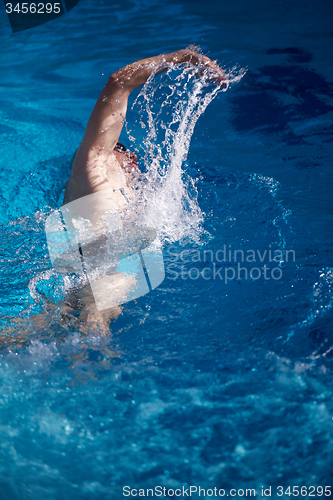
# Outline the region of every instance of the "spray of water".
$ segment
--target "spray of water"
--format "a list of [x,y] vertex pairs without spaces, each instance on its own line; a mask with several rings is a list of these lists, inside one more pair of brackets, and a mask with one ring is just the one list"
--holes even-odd
[[132,107],[132,111],[137,117],[133,124],[126,126],[129,139],[132,143],[132,149],[136,151],[144,165],[146,172],[140,199],[140,206],[145,208],[142,212],[143,224],[154,227],[158,232],[162,241],[176,241],[186,237],[198,242],[202,233],[203,214],[197,202],[197,191],[194,179],[187,175],[184,165],[187,157],[195,125],[207,107],[217,95],[241,79],[246,71],[234,68],[227,75],[227,85],[212,83],[211,75],[188,63],[180,68],[170,64],[166,72],[158,76],[153,73],[140,92]]

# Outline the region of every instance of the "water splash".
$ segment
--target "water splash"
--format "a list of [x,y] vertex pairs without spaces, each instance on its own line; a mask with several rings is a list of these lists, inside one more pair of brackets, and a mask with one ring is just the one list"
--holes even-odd
[[127,123],[126,129],[133,148],[138,154],[145,167],[144,188],[141,194],[140,203],[144,208],[142,217],[143,223],[156,229],[162,241],[176,241],[186,237],[198,243],[203,232],[202,225],[205,216],[198,205],[197,196],[196,181],[187,174],[184,167],[196,123],[207,107],[220,92],[225,92],[233,83],[237,83],[245,75],[245,70],[234,68],[226,74],[228,78],[225,87],[220,84],[212,84],[211,75],[202,72],[202,68],[187,63],[181,68],[169,64],[166,72],[161,75],[152,74],[140,92],[132,107],[132,112],[137,113],[137,119],[131,126]]

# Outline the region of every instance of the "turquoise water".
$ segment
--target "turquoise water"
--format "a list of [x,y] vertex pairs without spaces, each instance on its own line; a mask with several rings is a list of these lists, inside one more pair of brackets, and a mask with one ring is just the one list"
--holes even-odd
[[[101,1],[82,0],[68,15],[40,27],[12,35],[3,9],[1,16],[1,186],[1,345],[0,488],[2,499],[121,499],[124,485],[136,488],[199,486],[203,488],[246,489],[272,486],[272,498],[278,498],[277,486],[323,486],[332,484],[333,395],[332,390],[332,120],[333,114],[331,5],[325,1],[296,4],[259,2],[125,2],[113,6]],[[81,139],[87,119],[109,74],[122,66],[137,59],[185,47],[193,42],[230,72],[237,82],[214,97],[210,88],[201,88],[199,98],[212,100],[192,131],[188,129],[181,138],[192,140],[186,160],[172,148],[180,134],[177,123],[162,152],[167,159],[154,172],[143,150],[139,148],[140,165],[150,175],[161,175],[151,194],[159,199],[154,218],[162,237],[166,279],[156,290],[124,306],[121,316],[111,322],[109,336],[102,336],[97,326],[88,330],[76,319],[60,316],[56,303],[64,294],[63,280],[52,272],[43,224],[50,211],[60,206],[73,154]],[[142,95],[129,113],[121,141],[138,148],[150,130]],[[153,109],[178,76],[184,89],[184,75],[176,72],[158,79],[143,91]],[[187,109],[194,88],[190,86],[180,95],[173,95],[164,110],[176,118],[180,100]],[[163,141],[165,130],[159,125],[171,115],[154,116],[159,141]]]

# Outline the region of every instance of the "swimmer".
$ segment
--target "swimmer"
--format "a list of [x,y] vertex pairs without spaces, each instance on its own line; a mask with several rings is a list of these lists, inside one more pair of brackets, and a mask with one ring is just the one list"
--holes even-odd
[[[119,141],[120,134],[125,120],[129,95],[135,89],[145,84],[152,73],[161,73],[171,66],[189,62],[198,68],[200,74],[207,73],[211,81],[221,85],[225,85],[226,76],[218,65],[207,57],[194,51],[190,48],[137,61],[122,68],[112,74],[98,99],[87,125],[82,141],[76,153],[72,166],[71,174],[65,190],[64,205],[89,195],[94,195],[94,200],[100,198],[100,214],[104,209],[103,201],[106,192],[112,192],[112,201],[116,207],[116,212],[122,212],[134,193],[132,184],[140,172],[136,155],[128,150]],[[91,289],[89,285],[76,292],[85,321],[103,324],[107,331],[111,317],[116,317],[120,312],[120,307],[98,312],[93,299]]]
[[[133,192],[131,183],[140,172],[136,155],[125,148],[118,140],[125,120],[128,98],[133,90],[145,84],[154,71],[157,74],[166,70],[172,65],[188,63],[198,67],[199,74],[208,73],[212,83],[226,85],[227,77],[215,62],[191,49],[191,47],[171,53],[157,56],[135,62],[120,69],[111,75],[96,104],[87,125],[83,139],[75,155],[69,180],[66,186],[64,201],[65,205],[92,194],[103,199],[103,193],[111,189],[117,201],[120,210],[124,207]],[[63,327],[63,338],[67,336],[69,324],[74,331],[88,334],[94,331],[101,335],[108,335],[110,319],[117,317],[121,311],[120,306],[97,312],[90,285],[86,285],[68,297],[60,308],[44,297],[44,302],[48,304],[47,313],[43,312],[30,317],[28,322],[20,318],[13,320],[12,326],[7,329],[7,334],[0,338],[7,345],[25,345],[38,334],[40,339],[50,336],[50,325],[61,318],[63,319],[59,327]]]

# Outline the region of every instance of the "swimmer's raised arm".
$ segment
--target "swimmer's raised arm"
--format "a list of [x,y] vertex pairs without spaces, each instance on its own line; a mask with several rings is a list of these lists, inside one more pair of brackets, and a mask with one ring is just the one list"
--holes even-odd
[[201,65],[203,72],[206,69],[211,72],[213,78],[221,82],[226,79],[225,75],[219,66],[207,57],[197,53],[190,49],[184,49],[172,53],[160,55],[137,61],[118,70],[111,75],[97,102],[87,125],[84,137],[80,147],[82,153],[87,154],[91,153],[94,155],[102,149],[113,150],[119,138],[126,115],[128,97],[131,91],[141,86],[146,82],[153,72],[160,73],[167,69],[170,64],[180,64],[185,62],[189,62],[196,66]]
[[121,153],[114,154],[114,149],[119,138],[126,115],[128,98],[131,92],[145,83],[153,72],[160,73],[166,70],[172,64],[179,64],[187,62],[199,67],[200,73],[208,72],[212,81],[223,85],[226,76],[218,65],[207,57],[195,52],[190,48],[137,61],[118,70],[111,75],[96,103],[87,125],[83,139],[79,147],[72,166],[71,176],[66,188],[65,197],[65,203],[88,194],[105,189],[110,186],[110,180],[106,178],[104,165],[107,161],[109,174],[121,182],[122,173],[119,164],[122,160]]

